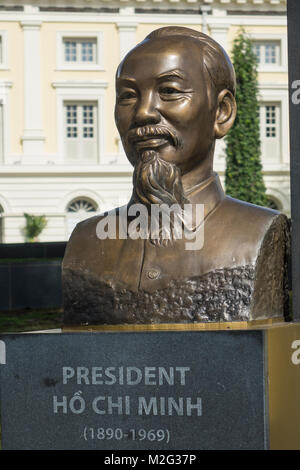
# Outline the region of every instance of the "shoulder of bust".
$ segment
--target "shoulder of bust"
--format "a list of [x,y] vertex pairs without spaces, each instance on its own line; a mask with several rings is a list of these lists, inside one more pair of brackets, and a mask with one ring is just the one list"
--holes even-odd
[[243,218],[243,217],[247,218],[256,219],[258,222],[263,221],[271,220],[276,217],[283,214],[275,210],[268,208],[249,203],[238,199],[233,198],[227,195],[222,202],[222,210],[233,213],[237,217]]
[[253,234],[257,231],[257,235],[261,234],[262,236],[268,231],[271,226],[274,228],[278,225],[280,227],[285,226],[289,227],[289,222],[287,216],[278,211],[246,202],[226,196],[224,200],[222,201],[220,209],[220,216],[229,222],[231,226],[235,226],[239,230],[250,230]]
[[287,217],[277,211],[247,203],[230,197],[226,197],[212,214],[207,219],[206,225],[207,229],[205,241],[207,249],[219,260],[219,264],[229,267],[235,265],[242,266],[242,265],[255,263],[260,250],[265,248],[264,241],[268,239],[270,234],[278,239],[278,244],[285,244],[289,233],[289,222]]

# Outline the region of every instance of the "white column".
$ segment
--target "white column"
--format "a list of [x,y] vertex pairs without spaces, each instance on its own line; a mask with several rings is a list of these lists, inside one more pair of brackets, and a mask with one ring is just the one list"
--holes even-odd
[[1,118],[0,141],[1,139],[0,146],[1,144],[0,155],[0,164],[5,163],[12,163],[8,161],[9,147],[9,90],[13,85],[11,81],[4,80],[0,80],[0,96]]
[[[228,54],[227,34],[229,29],[229,24],[224,24],[210,23],[209,26],[210,32],[210,36],[223,47]],[[216,171],[225,171],[225,150],[226,146],[224,138],[216,141],[215,156]]]
[[124,57],[136,44],[136,35],[137,23],[124,21],[125,22],[122,21],[117,23],[117,27],[119,32],[119,42],[120,58],[120,62]]
[[207,34],[208,34],[207,27],[207,16],[210,11],[211,11],[211,8],[212,7],[203,5],[203,6],[200,7],[202,14],[202,33]]
[[[132,48],[136,46],[136,35],[137,23],[129,22],[124,20],[117,23],[117,27],[119,32],[119,40],[120,62],[125,56]],[[118,160],[120,164],[127,164],[128,162],[122,144],[121,139],[119,139],[119,156]],[[125,8],[124,14],[129,12]]]
[[41,96],[41,72],[40,49],[40,32],[41,22],[36,20],[23,20],[21,24],[24,34],[24,132],[22,138],[24,156],[35,156],[43,154],[43,146],[45,138],[43,134],[42,127]]
[[210,32],[210,36],[222,46],[228,54],[227,46],[228,48],[227,39],[227,34],[229,29],[229,25],[227,24],[216,24],[210,23],[209,26]]

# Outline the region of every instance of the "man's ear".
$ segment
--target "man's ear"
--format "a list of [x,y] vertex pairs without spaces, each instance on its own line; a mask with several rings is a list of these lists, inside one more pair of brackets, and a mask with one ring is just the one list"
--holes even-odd
[[224,88],[219,94],[217,99],[218,103],[217,107],[215,123],[214,129],[215,131],[215,138],[219,139],[225,136],[228,132],[232,126],[235,120],[237,108],[235,99],[232,93],[228,90]]

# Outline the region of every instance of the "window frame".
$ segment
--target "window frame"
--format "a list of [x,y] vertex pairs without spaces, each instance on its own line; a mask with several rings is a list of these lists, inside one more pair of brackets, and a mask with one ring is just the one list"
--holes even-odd
[[[67,164],[86,163],[98,163],[99,153],[98,149],[99,145],[99,130],[98,121],[99,117],[98,106],[98,100],[63,100],[64,126],[64,160]],[[66,144],[66,139],[71,138],[78,139],[78,144],[82,146],[84,139],[90,137],[84,135],[84,130],[85,126],[87,128],[92,127],[93,131],[93,138],[95,139],[96,151],[96,157],[90,160],[87,160],[83,158],[79,158],[73,159],[69,158],[65,152]],[[91,105],[96,107],[95,112],[93,110],[93,118],[97,122],[92,122],[92,126],[84,125],[83,118],[83,106],[91,106]],[[67,106],[76,106],[76,126],[73,126],[74,123],[68,125],[66,116]],[[76,136],[72,135],[68,136],[68,127],[72,129],[76,128]]]
[[[105,139],[105,134],[104,101],[106,88],[108,87],[108,82],[98,80],[96,81],[63,81],[53,82],[52,85],[56,90],[57,102],[57,131],[58,153],[58,162],[65,165],[92,165],[99,164],[104,159]],[[65,132],[64,121],[64,103],[68,101],[81,102],[90,102],[92,101],[97,103],[97,127],[96,129],[98,138],[97,149],[97,157],[94,161],[80,160],[72,162],[66,159],[64,153]]]
[[[84,31],[58,31],[57,34],[57,40],[56,49],[57,59],[56,70],[79,70],[100,71],[104,71],[103,58],[104,46],[103,42],[104,36],[102,32]],[[95,62],[92,63],[80,61],[76,62],[69,62],[65,60],[65,40],[69,39],[78,40],[91,39],[95,40],[95,46],[96,50],[95,55]]]
[[[258,45],[263,46],[263,57],[262,54],[262,49],[260,52],[260,57],[264,59],[264,62],[258,62],[258,67],[263,68],[269,68],[280,67],[281,65],[281,42],[278,40],[256,40],[251,42],[254,45]],[[276,49],[275,50],[275,55],[276,59],[279,59],[274,63],[267,63],[266,60],[266,46],[268,46],[269,45],[275,45]]]
[[273,162],[264,159],[262,153],[262,163],[265,170],[281,170],[289,168],[289,107],[288,84],[261,83],[259,86],[259,105],[278,104],[280,108],[280,121],[278,126],[280,147],[278,160]]
[[7,31],[3,30],[0,30],[1,44],[1,51],[2,59],[0,63],[0,70],[9,70],[8,61],[8,46],[7,35]]
[[[276,144],[279,146],[278,158],[274,161],[277,163],[281,163],[282,151],[282,105],[280,100],[272,99],[274,100],[268,100],[260,101],[260,134],[261,146],[263,146],[263,143],[268,143],[268,139],[275,139]],[[267,107],[275,107],[275,122],[267,123]],[[269,160],[264,158],[264,155],[261,148],[261,157],[263,162],[269,163]],[[276,136],[270,135],[268,137],[267,132],[268,132],[267,128],[269,128],[269,132],[271,132],[275,129]],[[263,117],[263,123],[261,118]],[[272,157],[272,163],[273,161],[273,155]],[[272,115],[268,117],[273,117]]]
[[[68,65],[97,65],[97,49],[98,51],[97,43],[97,39],[93,37],[89,38],[83,37],[85,38],[77,38],[79,37],[69,38],[63,37],[63,47],[64,63]],[[93,60],[91,61],[85,61],[82,59],[83,51],[83,44],[89,43],[89,40],[92,44],[92,48]],[[74,61],[70,60],[66,60],[66,53],[67,55],[66,46],[67,42],[75,43],[75,48],[76,60]],[[70,55],[74,55],[72,51],[70,51]]]
[[[264,139],[273,138],[277,139],[278,137],[280,140],[281,134],[280,130],[281,128],[281,103],[277,101],[278,102],[267,102],[261,103],[261,107],[264,107],[265,112],[264,119],[264,130],[263,128]],[[272,121],[267,122],[268,117]],[[269,108],[269,110],[266,109]],[[268,115],[269,112],[269,117]]]
[[261,43],[270,43],[275,42],[279,44],[279,52],[278,52],[280,60],[280,64],[258,64],[258,72],[288,72],[287,43],[287,37],[285,34],[265,33],[250,33],[249,36],[252,43],[260,42]]
[[0,160],[0,165],[10,163],[9,158],[9,141],[10,143],[9,120],[10,116],[9,111],[9,101],[10,96],[9,95],[9,91],[13,84],[11,81],[5,80],[0,80],[0,104],[2,107],[2,133],[3,137],[2,148],[3,156]]

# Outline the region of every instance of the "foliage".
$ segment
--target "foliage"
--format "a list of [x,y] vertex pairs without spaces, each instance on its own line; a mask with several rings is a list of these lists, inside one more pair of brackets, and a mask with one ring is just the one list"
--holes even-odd
[[38,241],[37,237],[43,230],[46,227],[47,223],[46,216],[44,215],[37,216],[26,213],[24,213],[24,216],[26,220],[26,224],[24,229],[25,239],[28,242],[33,242]]
[[234,126],[226,137],[227,148],[226,149],[226,164],[225,181],[226,193],[231,196],[257,205],[268,206],[268,200],[262,174],[262,167],[260,157],[260,133],[259,114],[258,91],[257,68],[257,59],[255,53],[253,52],[251,40],[247,37],[244,30],[240,30],[234,42],[232,53],[232,59],[236,74],[237,88],[236,92],[237,110],[237,116]]
[[62,318],[63,314],[62,309],[25,309],[23,310],[0,312],[0,333],[22,332],[31,331],[36,331],[57,328],[62,328]]

